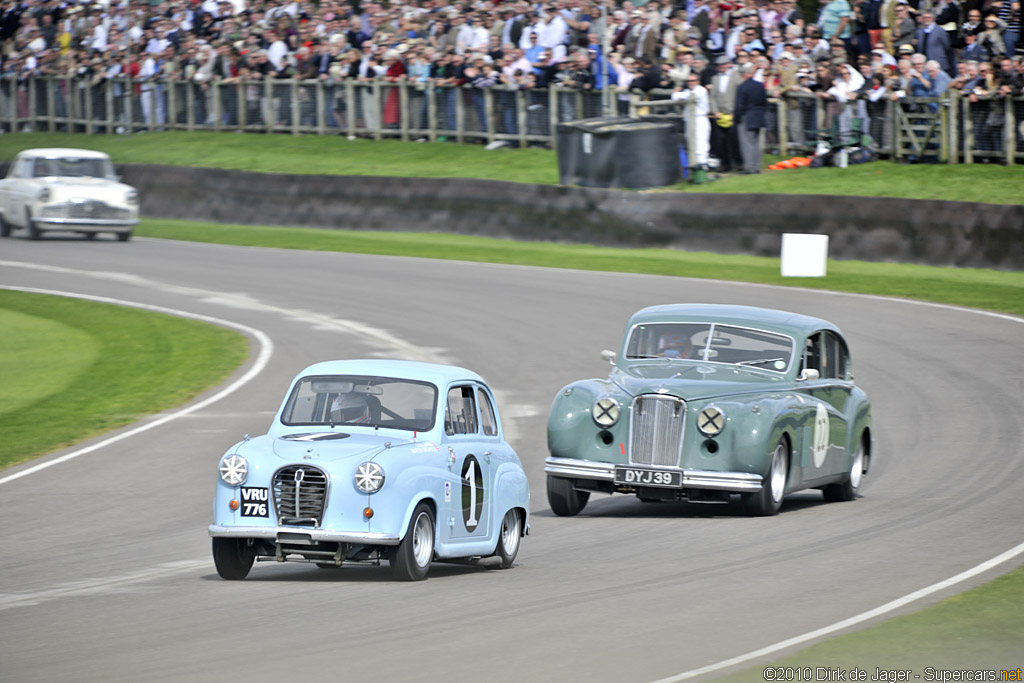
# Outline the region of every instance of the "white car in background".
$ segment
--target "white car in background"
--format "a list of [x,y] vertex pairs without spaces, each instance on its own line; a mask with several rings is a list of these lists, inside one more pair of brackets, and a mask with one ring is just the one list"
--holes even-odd
[[120,241],[128,241],[138,220],[139,194],[134,188],[118,180],[108,154],[91,150],[64,148],[40,148],[22,151],[11,164],[6,178],[0,181],[0,236],[8,237],[14,228],[25,228],[29,239],[39,239],[45,231],[67,231],[80,233],[91,239],[101,232],[114,233]]

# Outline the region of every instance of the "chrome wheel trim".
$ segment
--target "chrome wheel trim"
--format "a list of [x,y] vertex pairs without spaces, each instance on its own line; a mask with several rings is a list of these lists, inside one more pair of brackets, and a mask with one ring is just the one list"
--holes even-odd
[[432,558],[433,550],[433,530],[431,521],[428,513],[422,511],[414,523],[413,536],[412,540],[413,544],[413,554],[416,565],[421,568],[427,566]]
[[862,445],[859,446],[855,454],[852,467],[850,473],[850,483],[853,489],[858,490],[862,480],[863,474],[864,450]]
[[501,530],[502,544],[507,554],[511,556],[516,554],[520,540],[520,522],[519,517],[515,510],[509,510],[504,517]]
[[782,500],[784,492],[787,476],[786,449],[784,443],[779,443],[774,452],[772,460],[772,466],[770,474],[770,491],[773,502],[778,502]]

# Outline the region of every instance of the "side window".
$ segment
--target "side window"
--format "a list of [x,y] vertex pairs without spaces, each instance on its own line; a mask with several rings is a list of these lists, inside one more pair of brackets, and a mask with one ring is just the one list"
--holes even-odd
[[449,389],[445,415],[445,430],[448,435],[463,434],[470,434],[478,432],[473,386],[460,386]]
[[825,359],[825,372],[821,375],[825,377],[843,379],[848,379],[850,370],[849,365],[849,354],[843,341],[834,332],[826,332],[824,336],[826,340],[825,347],[826,354]]
[[807,338],[803,356],[803,368],[818,370],[822,378],[826,376],[823,366],[823,352],[821,346],[821,334],[817,333]]
[[484,390],[478,388],[478,393],[480,405],[481,425],[483,434],[487,436],[497,436],[498,432],[497,420],[494,411],[490,398]]

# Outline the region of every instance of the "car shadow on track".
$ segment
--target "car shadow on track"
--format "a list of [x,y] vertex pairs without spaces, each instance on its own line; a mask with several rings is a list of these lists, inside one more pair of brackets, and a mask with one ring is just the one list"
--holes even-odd
[[[621,496],[601,497],[593,496],[578,517],[613,518],[714,518],[745,517],[746,515],[739,496],[732,496],[728,503],[692,503],[684,501],[666,502],[643,502],[633,496]],[[789,495],[784,500],[779,514],[784,515],[797,513],[827,505],[835,505],[826,502],[819,491],[806,491]],[[558,517],[549,509],[530,513],[535,517],[553,518]]]

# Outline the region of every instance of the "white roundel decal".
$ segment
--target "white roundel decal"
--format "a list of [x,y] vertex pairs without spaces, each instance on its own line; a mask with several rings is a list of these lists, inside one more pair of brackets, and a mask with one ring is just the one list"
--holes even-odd
[[830,428],[828,414],[824,404],[819,402],[816,409],[813,438],[812,453],[813,460],[815,468],[820,468],[824,463],[829,444],[830,436],[829,432]]

